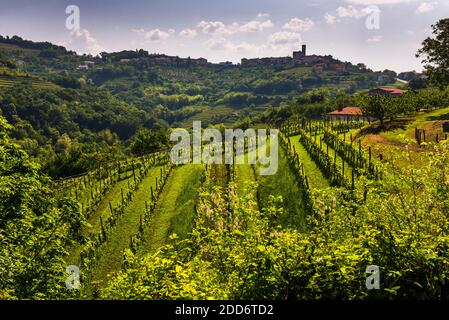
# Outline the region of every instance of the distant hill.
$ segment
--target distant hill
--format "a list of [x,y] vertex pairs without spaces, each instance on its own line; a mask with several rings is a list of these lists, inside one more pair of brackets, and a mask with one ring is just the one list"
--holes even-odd
[[34,42],[29,40],[25,40],[18,36],[8,37],[4,37],[0,35],[0,44],[7,44],[18,47],[23,49],[34,50],[38,50],[42,52],[49,51],[53,51],[57,54],[68,54],[72,55],[76,52],[66,50],[66,48],[62,46],[55,45],[49,42]]
[[142,50],[102,53],[98,56],[80,55],[63,47],[46,42],[34,42],[15,36],[10,38],[0,36],[0,69],[0,91],[23,82],[30,82],[35,89],[64,88],[78,90],[84,87],[100,88],[106,90],[117,99],[135,107],[171,126],[188,126],[191,119],[200,119],[207,124],[225,123],[230,124],[248,117],[258,116],[270,108],[277,108],[284,104],[295,104],[296,96],[318,88],[327,88],[331,94],[335,95],[339,92],[351,93],[377,86],[395,82],[395,73],[391,71],[374,72],[362,64],[355,65],[349,62],[342,62],[334,59],[330,56],[306,56],[296,52],[293,58],[286,57],[248,60],[244,65],[236,65],[228,63],[213,64],[202,58],[176,57],[152,53]]

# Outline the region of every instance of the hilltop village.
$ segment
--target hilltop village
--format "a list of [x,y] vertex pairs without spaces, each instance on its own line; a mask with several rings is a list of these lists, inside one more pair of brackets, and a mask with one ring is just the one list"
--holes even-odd
[[[275,66],[288,66],[292,67],[297,66],[302,66],[313,67],[316,71],[331,70],[341,72],[346,72],[347,64],[333,58],[333,55],[307,55],[307,49],[306,45],[302,45],[302,49],[297,51],[293,51],[292,56],[279,57],[247,58],[242,58],[240,66],[256,66],[260,65]],[[118,59],[118,63],[125,64],[136,62],[145,62],[150,64],[183,65],[187,64],[192,65],[200,65],[215,64],[209,62],[204,58],[190,58],[192,57],[183,58],[176,56],[171,56],[163,54],[149,54],[145,51],[123,51],[122,54],[129,53],[130,56],[125,56]],[[80,64],[77,69],[88,69],[96,63],[90,60],[87,60]],[[229,61],[217,63],[218,65],[237,66]],[[132,57],[137,53],[138,57]]]
[[248,59],[244,58],[240,61],[242,66],[267,65],[301,66],[309,66],[320,71],[327,70],[346,71],[346,64],[340,61],[333,58],[332,55],[327,55],[323,56],[319,55],[307,55],[307,49],[306,45],[302,45],[302,50],[296,51],[293,52],[292,56],[280,57],[271,57]]

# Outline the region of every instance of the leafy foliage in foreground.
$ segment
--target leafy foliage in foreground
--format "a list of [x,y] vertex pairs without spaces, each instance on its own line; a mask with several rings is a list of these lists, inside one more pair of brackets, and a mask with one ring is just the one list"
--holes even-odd
[[83,216],[79,214],[77,203],[69,199],[58,199],[55,195],[55,189],[50,179],[40,173],[39,165],[29,159],[28,155],[18,146],[11,143],[7,134],[10,127],[4,119],[0,117],[0,266],[0,299],[31,298],[37,299],[63,298],[67,293],[64,286],[65,271],[63,258],[66,253],[65,246],[73,240],[80,240],[80,229],[84,222]]

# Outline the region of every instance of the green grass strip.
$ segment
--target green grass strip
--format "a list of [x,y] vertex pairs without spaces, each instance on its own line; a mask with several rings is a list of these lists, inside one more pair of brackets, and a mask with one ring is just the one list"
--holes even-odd
[[201,177],[204,169],[204,165],[196,165],[190,164],[174,168],[163,189],[156,206],[155,211],[150,223],[148,234],[144,236],[144,240],[139,251],[141,255],[149,252],[153,252],[166,243],[167,239],[171,234],[175,233],[181,238],[186,238],[192,229],[195,212],[195,203],[201,183]]
[[[101,254],[94,272],[93,275],[94,280],[104,280],[109,273],[111,272],[120,270],[123,257],[123,250],[130,246],[130,239],[131,235],[135,234],[139,228],[140,222],[140,212],[144,210],[145,206],[145,201],[150,201],[150,188],[155,189],[155,181],[156,177],[159,177],[161,166],[150,168],[146,178],[140,183],[139,188],[134,194],[133,199],[126,209],[125,213],[121,216],[119,218],[116,225],[108,237],[107,241],[100,250]],[[117,196],[120,199],[119,193]]]
[[[290,227],[302,230],[306,230],[306,216],[309,214],[306,211],[302,196],[302,191],[296,183],[295,174],[291,169],[286,157],[285,152],[282,148],[279,148],[279,156],[278,169],[275,175],[258,176],[259,188],[259,205],[261,209],[268,206],[270,196],[282,196],[284,212],[279,216],[277,218],[275,222],[276,223],[284,227]],[[259,169],[256,167],[256,174]]]
[[309,180],[310,185],[314,188],[321,189],[326,188],[330,186],[329,182],[323,174],[319,167],[311,157],[299,140],[301,136],[297,135],[289,138],[296,151],[298,155],[300,160],[304,165],[305,172]]

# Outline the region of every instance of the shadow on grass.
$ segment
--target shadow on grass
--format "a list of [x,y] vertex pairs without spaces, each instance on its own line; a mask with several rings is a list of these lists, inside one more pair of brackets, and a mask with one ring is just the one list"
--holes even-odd
[[379,125],[373,125],[361,129],[359,135],[376,134],[378,134],[382,132],[386,132],[393,131],[399,129],[405,130],[407,125],[412,122],[412,119],[407,118],[403,118],[401,119],[396,119],[388,121],[385,121],[382,125],[378,124]]
[[449,120],[449,111],[448,113],[436,116],[428,116],[426,119],[426,120],[431,121],[440,121]]

